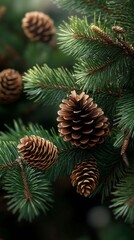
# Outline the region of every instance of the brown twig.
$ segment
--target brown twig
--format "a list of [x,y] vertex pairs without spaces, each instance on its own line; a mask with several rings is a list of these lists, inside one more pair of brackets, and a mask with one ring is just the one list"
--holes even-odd
[[75,87],[67,87],[63,85],[51,85],[53,86],[46,84],[42,83],[39,85],[43,88],[50,89],[61,89],[66,91],[70,91],[74,90],[78,91],[79,89]]
[[12,163],[1,164],[0,166],[0,170],[6,170],[16,166],[17,164],[17,162],[10,162]]
[[101,71],[112,64],[114,62],[119,59],[120,56],[116,56],[115,58],[109,60],[105,63],[100,66],[93,68],[89,68],[87,71],[89,75],[91,75],[96,72]]
[[128,165],[129,167],[129,164],[126,152],[127,150],[130,138],[130,137],[128,134],[124,139],[121,149],[121,153],[123,160],[127,167]]
[[[106,44],[110,46],[114,46],[118,48],[122,49],[125,55],[134,55],[134,47],[128,42],[121,38],[117,37],[118,41],[119,42],[114,41],[108,34],[98,27],[94,25],[92,25],[91,28],[91,30],[95,32],[97,34],[104,40],[103,44]],[[119,31],[119,27],[118,25],[118,29]],[[117,31],[117,28],[116,29]],[[121,28],[120,29],[121,31]]]
[[21,171],[21,175],[23,180],[24,186],[24,194],[27,201],[30,200],[31,200],[32,196],[30,191],[29,188],[26,175],[24,171],[24,170],[23,166],[21,162],[21,158],[19,156],[16,160],[16,162],[17,162],[19,166]]
[[98,34],[103,40],[104,38],[104,41],[111,45],[112,44],[113,46],[114,42],[110,36],[105,32],[97,26],[93,25],[91,25],[91,30]]

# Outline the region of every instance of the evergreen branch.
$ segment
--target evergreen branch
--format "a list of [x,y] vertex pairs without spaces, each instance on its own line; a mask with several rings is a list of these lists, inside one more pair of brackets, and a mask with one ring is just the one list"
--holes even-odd
[[80,60],[74,67],[74,74],[78,84],[81,86],[82,90],[86,90],[86,88],[89,92],[91,90],[95,92],[98,89],[102,90],[106,89],[107,91],[110,90],[111,92],[118,91],[119,93],[118,96],[122,95],[121,94],[118,89],[122,89],[125,84],[126,78],[129,83],[127,84],[130,84],[129,78],[130,72],[125,70],[127,66],[128,70],[130,67],[130,57],[127,57],[123,55],[116,55],[116,57],[105,58],[98,58],[97,61],[93,58],[89,58],[86,60]]
[[[115,115],[116,111],[116,102],[119,97],[120,97],[119,92],[115,92],[115,96],[114,94],[114,90],[111,90],[112,94],[108,93],[108,91],[107,91],[103,93],[99,94],[95,92],[93,93],[95,94],[91,95],[93,98],[93,100],[96,104],[97,102],[98,107],[101,107],[103,110],[105,114],[108,118],[110,122],[110,123],[112,127],[113,121],[113,119]],[[110,101],[110,105],[109,103]]]
[[131,136],[133,139],[134,135],[134,123],[133,110],[134,102],[134,98],[133,94],[129,93],[131,94],[126,94],[118,100],[117,105],[117,111],[116,118],[115,122],[120,129],[127,135]]
[[21,175],[23,180],[24,186],[24,194],[27,202],[29,200],[30,201],[32,197],[31,192],[30,192],[27,180],[26,175],[24,171],[24,168],[21,162],[21,159],[19,158],[16,160],[19,166],[21,171]]
[[118,39],[118,38],[112,30],[113,28],[109,32],[104,23],[103,30],[98,21],[98,26],[94,25],[93,24],[89,25],[86,17],[82,19],[80,19],[76,17],[72,17],[70,18],[69,19],[69,23],[63,22],[64,23],[60,26],[58,36],[60,44],[61,49],[67,54],[70,54],[76,57],[88,58],[89,57],[106,57],[113,58],[119,55],[133,55],[134,53],[133,47],[132,44],[127,41],[122,39]]
[[102,65],[92,68],[94,67],[92,67],[88,69],[87,70],[88,74],[91,75],[97,72],[104,70],[106,68],[111,66],[112,64],[113,63],[117,61],[119,61],[117,60],[121,57],[120,56],[116,56],[116,57],[112,59],[108,59],[105,63],[102,63]]
[[[41,126],[37,124],[31,123],[27,126],[25,126],[21,120],[17,120],[19,121],[14,121],[14,125],[13,128],[6,125],[8,132],[2,132],[0,138],[1,142],[0,143],[1,148],[0,150],[3,157],[4,158],[6,152],[12,155],[14,154],[12,153],[15,149],[14,159],[13,162],[17,157],[18,152],[17,152],[16,148],[20,139],[21,138],[25,135],[29,135],[27,136],[33,135],[37,135],[46,139],[54,143],[60,151],[64,151],[65,149],[69,150],[70,149],[70,145],[69,143],[64,141],[62,137],[57,134],[57,133],[53,128],[49,131],[48,131]],[[5,164],[8,162],[4,162]]]
[[133,208],[134,200],[133,202],[134,196],[134,190],[133,192],[134,186],[134,177],[133,179],[134,171],[133,167],[132,165],[130,170],[129,168],[129,170],[126,177],[122,179],[122,180],[115,189],[114,193],[113,191],[114,198],[112,199],[112,203],[110,207],[112,207],[115,215],[116,215],[117,219],[119,217],[123,217],[125,220],[125,222],[132,223],[133,223],[134,207]]
[[59,157],[55,164],[49,169],[45,172],[45,176],[51,181],[55,181],[57,178],[65,176],[70,176],[71,173],[73,169],[76,164],[85,160],[89,160],[91,156],[90,151],[82,151],[81,149],[72,147],[70,143],[68,143],[68,148],[63,148],[59,150]]
[[[117,36],[115,37],[119,40],[117,41],[112,39],[109,34],[108,34],[100,28],[94,25],[91,25],[91,30],[93,31],[103,39],[103,44],[114,46],[118,48],[122,49],[122,53],[124,52],[125,55],[134,55],[134,47],[128,42]],[[113,26],[112,29],[113,31]]]
[[133,40],[134,28],[133,12],[134,4],[132,0],[123,2],[124,1],[118,0],[116,1],[109,1],[107,2],[108,8],[109,9],[111,13],[110,18],[111,16],[111,20],[115,20],[117,25],[124,27],[126,33],[127,39],[131,42]]
[[4,170],[12,168],[16,166],[17,164],[17,162],[11,162],[13,163],[9,163],[0,165],[0,170]]
[[[101,10],[105,12],[105,13],[109,13],[109,10],[106,4],[107,3],[103,3],[103,5],[98,2],[100,1],[96,2],[98,1],[88,0],[83,0],[84,2],[89,4],[91,6],[96,7],[96,8]],[[103,1],[103,2],[107,2],[105,1]],[[102,1],[101,1],[101,2],[102,2]]]
[[110,45],[114,45],[115,44],[111,37],[105,32],[101,29],[98,27],[94,25],[91,25],[91,30],[96,33],[98,34],[96,35],[99,35],[104,41],[104,43],[106,43]]
[[71,90],[76,89],[77,89],[77,85],[75,80],[72,74],[66,69],[61,68],[55,69],[50,69],[46,64],[42,67],[37,66],[32,69],[31,69],[26,73],[25,74],[23,78],[25,82],[25,91],[29,98],[37,102],[45,104],[58,104]]
[[43,173],[30,168],[26,166],[24,168],[25,176],[27,180],[27,183],[29,187],[30,196],[26,194],[24,187],[24,181],[23,177],[20,173],[21,169],[20,172],[17,166],[17,168],[12,170],[13,171],[9,170],[8,171],[4,177],[3,184],[3,189],[7,191],[7,193],[6,197],[8,200],[8,209],[12,211],[14,214],[17,213],[19,214],[19,220],[24,219],[31,221],[42,212],[46,213],[50,208],[52,206],[53,200],[53,196],[52,192],[51,185],[45,178],[44,180],[44,175]]
[[14,168],[16,164],[16,163],[15,159],[16,160],[18,156],[18,154],[16,146],[17,146],[16,142],[1,141],[0,144],[0,169],[3,170],[7,170],[11,168]]
[[81,1],[74,0],[70,1],[66,0],[54,0],[57,4],[59,6],[66,9],[70,9],[74,10],[74,9],[78,12],[82,12],[84,14],[88,14],[88,15],[93,13],[94,10],[98,11],[102,11],[101,12],[106,14],[110,12],[109,11],[107,4],[107,1],[103,0],[99,1],[100,0],[93,1],[95,0],[79,0]]

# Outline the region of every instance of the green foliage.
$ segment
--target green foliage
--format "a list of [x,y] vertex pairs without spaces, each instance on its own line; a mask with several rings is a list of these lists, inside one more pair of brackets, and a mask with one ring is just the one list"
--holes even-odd
[[19,220],[24,219],[31,221],[42,212],[46,213],[50,208],[52,206],[53,200],[53,192],[51,186],[51,185],[44,177],[43,173],[35,171],[35,170],[25,166],[25,168],[24,169],[28,185],[30,191],[31,197],[30,199],[26,199],[26,197],[24,191],[24,185],[23,180],[19,167],[17,167],[11,170],[8,170],[5,176],[4,177],[3,183],[4,187],[3,187],[7,192],[6,197],[8,200],[8,209],[12,211],[14,213],[12,214],[18,213],[19,215]]
[[32,69],[31,69],[25,74],[23,78],[25,82],[25,91],[30,99],[34,100],[35,102],[39,102],[43,104],[58,104],[65,96],[66,98],[67,93],[71,93],[69,92],[77,87],[75,79],[71,73],[66,69],[62,68],[54,69],[49,68],[46,64],[42,67],[37,66]]
[[123,56],[117,55],[116,58],[107,58],[99,59],[98,57],[98,60],[92,58],[88,58],[86,61],[82,60],[75,65],[75,76],[77,80],[77,83],[83,87],[80,87],[84,90],[88,89],[91,90],[95,91],[97,89],[111,90],[113,93],[125,85],[124,78],[129,79],[129,75],[130,73],[125,71],[126,67],[130,68],[129,67],[129,65],[130,59],[125,56]]
[[[91,27],[93,23],[89,23],[89,22],[86,16],[81,19],[76,16],[73,16],[69,18],[69,23],[65,22],[63,22],[59,29],[58,35],[58,39],[60,43],[60,48],[67,54],[74,55],[72,56],[78,57],[87,58],[92,56],[93,58],[102,57],[113,57],[122,52],[122,50],[116,45],[112,46],[111,44],[107,44],[101,36],[100,36],[91,29]],[[111,29],[106,28],[105,24],[102,26],[100,22],[100,18],[98,16],[98,20],[97,17],[94,21],[94,24],[97,24],[102,29],[108,34],[111,34],[111,38],[112,36],[114,39],[114,35]],[[106,49],[106,51],[103,50]]]
[[129,41],[134,41],[134,34],[133,36],[134,29],[133,12],[134,4],[133,0],[125,1],[117,0],[119,1],[108,1],[108,7],[110,10],[111,14],[110,16],[111,18],[116,20],[117,25],[124,27],[125,31],[126,39]]
[[89,1],[79,0],[81,1],[74,0],[70,1],[66,0],[54,0],[58,5],[64,8],[74,10],[74,9],[79,12],[83,14],[87,14],[88,15],[92,13],[94,9],[95,10],[97,11],[101,10],[103,12],[107,12],[106,0]]
[[130,135],[133,139],[134,135],[134,119],[133,114],[134,98],[133,93],[129,93],[131,94],[126,94],[118,100],[117,107],[116,124],[118,124],[118,126],[126,135]]
[[10,142],[4,141],[0,141],[0,165],[4,165],[13,163],[16,159],[18,155],[18,154],[16,146],[16,142],[14,142],[8,141]]
[[[30,124],[26,126],[20,121],[14,121],[14,129],[7,126],[7,132],[0,132],[0,161],[1,173],[3,173],[3,187],[7,192],[9,208],[14,213],[19,212],[19,219],[24,218],[31,221],[41,211],[47,211],[53,200],[51,188],[49,181],[55,181],[58,177],[70,175],[76,163],[93,158],[96,160],[100,175],[99,185],[93,193],[92,197],[99,192],[102,197],[102,201],[115,188],[113,195],[112,207],[116,216],[123,216],[127,222],[134,223],[134,198],[133,194],[134,184],[133,176],[134,172],[133,160],[134,132],[134,98],[133,94],[134,86],[134,49],[133,45],[134,39],[134,27],[133,14],[134,2],[130,0],[124,2],[120,0],[115,1],[97,0],[74,0],[70,1],[66,0],[55,0],[56,3],[67,9],[75,9],[80,12],[86,14],[82,19],[76,16],[70,17],[68,22],[63,22],[59,28],[58,37],[60,48],[65,54],[75,57],[76,63],[71,71],[62,67],[52,69],[46,64],[41,67],[37,65],[27,71],[23,76],[24,84],[24,88],[27,98],[44,105],[53,105],[57,107],[62,100],[74,89],[78,93],[85,91],[89,96],[93,97],[93,102],[103,109],[105,115],[109,118],[110,124],[110,134],[101,145],[97,145],[91,149],[84,150],[73,147],[70,142],[64,142],[63,138],[54,130],[47,131],[41,126],[37,124]],[[16,160],[18,158],[17,145],[20,139],[26,135],[37,135],[46,139],[52,142],[57,146],[59,155],[57,160],[53,166],[44,172],[32,169],[25,165],[24,163],[20,166]],[[130,141],[129,146],[125,150],[130,168],[127,172],[121,153],[121,150],[126,136],[130,136]],[[35,46],[33,45],[29,46],[29,54],[34,55]],[[43,61],[44,56],[42,52],[38,65]],[[29,190],[29,197],[26,196],[26,185]],[[37,47],[35,52],[42,49],[42,45]],[[94,21],[89,18],[94,14]],[[25,51],[25,58],[30,57]],[[1,166],[7,167],[7,172]],[[12,166],[13,162],[17,166]],[[13,42],[17,41],[13,38]],[[10,167],[13,167],[11,172]]]
[[126,177],[120,182],[113,193],[114,198],[112,199],[112,203],[111,207],[114,208],[114,212],[117,218],[118,217],[122,217],[126,220],[125,221],[131,224],[133,223],[134,209],[134,190],[133,192],[134,186],[134,180],[133,175],[134,177],[134,171],[132,167],[131,168],[128,172]]

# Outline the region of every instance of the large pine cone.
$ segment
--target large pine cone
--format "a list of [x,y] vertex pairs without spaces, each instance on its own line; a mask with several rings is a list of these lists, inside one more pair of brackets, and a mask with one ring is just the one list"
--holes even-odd
[[98,183],[99,179],[99,172],[97,166],[96,161],[92,159],[90,159],[89,162],[85,161],[77,164],[76,165],[74,169],[71,174],[70,178],[71,180],[72,186],[75,186],[77,192],[85,197],[88,197],[95,189]]
[[44,170],[48,169],[56,160],[58,156],[57,152],[57,148],[53,143],[38,136],[30,135],[32,136],[25,136],[21,139],[20,140],[21,143],[17,146],[19,152],[21,156],[26,163],[28,165],[33,168]]
[[53,20],[47,15],[41,12],[33,11],[35,12],[30,12],[26,13],[25,17],[22,20],[22,27],[26,35],[30,40],[35,41],[40,41],[45,43],[50,42],[55,32],[55,29]]
[[109,134],[109,130],[108,125],[109,125],[108,118],[104,116],[104,113],[101,108],[97,108],[97,104],[93,103],[93,99],[91,98],[83,92],[80,95],[76,94],[75,90],[71,92],[71,95],[69,95],[68,99],[64,99],[60,105],[61,110],[57,112],[59,116],[56,120],[60,122],[58,125],[58,130],[61,136],[63,136],[64,140],[64,141],[68,141],[70,142],[77,147],[81,148],[82,149],[90,148],[96,145],[96,144],[100,144],[104,142],[104,137],[108,135]]
[[17,71],[13,69],[6,69],[0,72],[0,103],[8,103],[16,101],[20,96],[22,92],[23,86],[22,78],[18,71]]

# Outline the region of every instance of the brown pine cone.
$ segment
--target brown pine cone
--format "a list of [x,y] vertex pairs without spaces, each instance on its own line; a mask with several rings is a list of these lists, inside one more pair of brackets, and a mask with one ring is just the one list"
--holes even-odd
[[7,10],[5,6],[0,6],[0,20],[2,18],[6,11]]
[[96,145],[96,144],[100,144],[104,142],[104,137],[108,135],[109,134],[109,130],[108,125],[109,125],[108,118],[104,116],[104,113],[101,108],[97,108],[97,104],[93,103],[93,99],[91,98],[83,92],[80,95],[76,94],[76,90],[72,91],[68,98],[69,99],[64,99],[60,105],[61,110],[57,112],[59,116],[58,115],[57,121],[59,121],[58,128],[58,130],[61,136],[63,136],[64,141],[69,141],[73,145],[82,149],[85,149],[90,148]]
[[77,192],[85,197],[88,197],[95,189],[98,183],[99,179],[99,172],[97,166],[96,161],[92,159],[91,158],[88,162],[86,161],[76,164],[75,168],[74,169],[71,174],[70,178],[71,180],[72,186],[75,186]]
[[55,33],[55,29],[53,20],[47,15],[42,12],[41,12],[33,11],[35,12],[30,12],[26,13],[25,17],[22,20],[22,27],[27,37],[32,41],[40,41],[46,43],[50,42],[50,41]]
[[17,71],[13,69],[6,69],[0,72],[0,103],[8,103],[16,101],[20,96],[22,92],[23,86],[22,78],[18,71]]
[[57,148],[53,143],[38,136],[30,135],[32,136],[25,136],[21,139],[20,140],[20,145],[19,143],[17,147],[18,149],[18,153],[19,151],[20,155],[27,165],[31,166],[30,167],[39,169],[44,170],[48,169],[56,160],[58,156],[57,149]]

